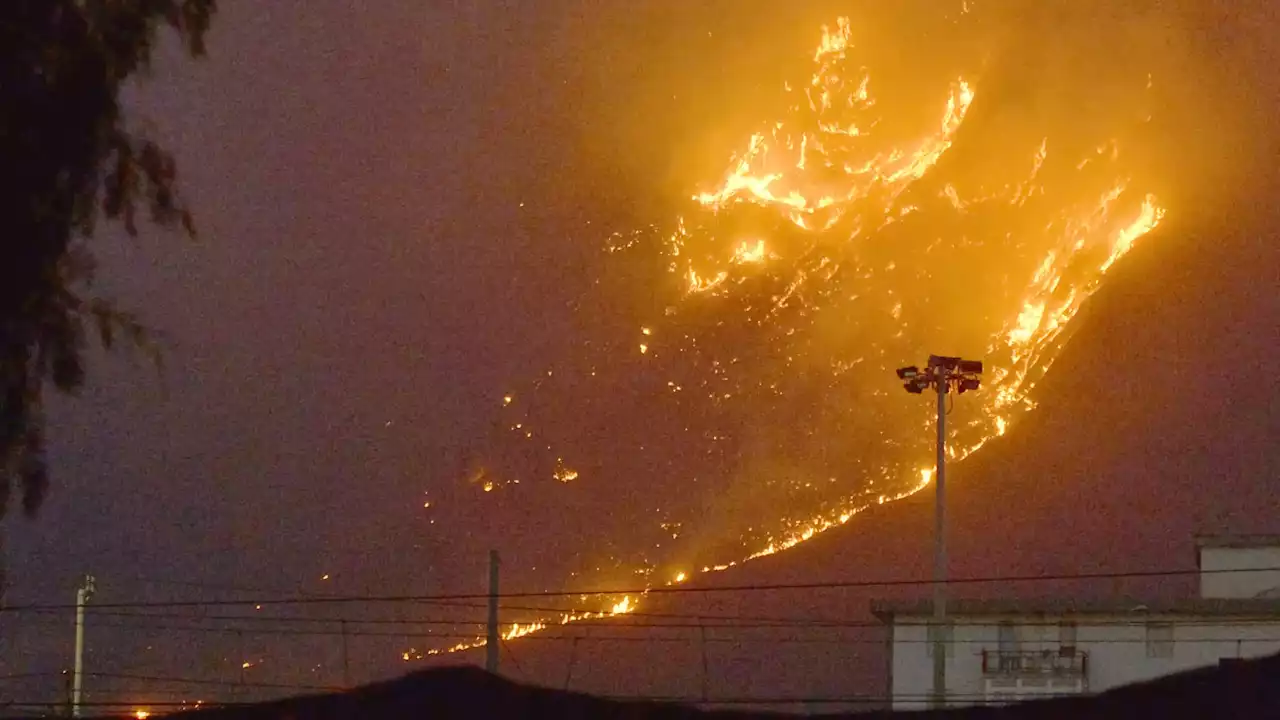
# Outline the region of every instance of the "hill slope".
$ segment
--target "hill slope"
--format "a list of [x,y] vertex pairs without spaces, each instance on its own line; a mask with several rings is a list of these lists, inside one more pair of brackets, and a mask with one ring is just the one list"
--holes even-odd
[[[1052,575],[1194,568],[1193,533],[1280,531],[1274,500],[1280,465],[1273,441],[1280,433],[1280,381],[1271,367],[1280,332],[1280,262],[1266,204],[1275,183],[1258,183],[1256,192],[1202,217],[1186,214],[1132,255],[1091,309],[1084,327],[1040,390],[1040,409],[1005,437],[951,470],[950,527],[951,571],[954,577]],[[582,630],[552,630],[541,637],[510,642],[504,650],[504,672],[518,679],[600,693],[689,698],[807,698],[828,709],[840,706],[831,699],[862,698],[849,706],[867,707],[885,694],[883,632],[872,624],[867,605],[873,597],[925,595],[928,586],[754,592],[690,593],[647,598],[639,616]],[[844,527],[783,553],[700,580],[700,586],[928,579],[932,561],[932,490],[867,512]],[[1056,582],[956,587],[955,595],[1184,593],[1192,591],[1191,577],[1158,581]],[[860,626],[832,628],[686,627],[717,622],[686,617],[699,614],[732,617],[831,619]],[[628,631],[622,622],[665,626]],[[567,634],[591,635],[573,642]]]

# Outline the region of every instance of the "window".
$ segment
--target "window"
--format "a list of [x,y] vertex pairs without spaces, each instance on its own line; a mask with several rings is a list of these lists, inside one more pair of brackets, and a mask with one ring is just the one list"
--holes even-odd
[[1004,621],[998,625],[998,667],[1001,672],[1016,672],[1021,668],[1022,659],[1018,652],[1018,635],[1017,628],[1012,622]]
[[1077,642],[1077,626],[1075,622],[1071,621],[1063,621],[1059,623],[1059,641],[1060,653],[1063,655],[1071,655],[1075,653]]
[[1153,623],[1146,624],[1146,653],[1148,658],[1171,658],[1174,653],[1174,629],[1171,623]]
[[934,643],[940,639],[945,645],[945,657],[953,657],[955,650],[952,633],[952,625],[942,626],[931,623],[928,626],[928,630],[927,657],[934,657]]
[[1001,653],[1015,653],[1018,649],[1017,627],[1011,622],[1005,621],[1000,623],[998,630],[998,648]]

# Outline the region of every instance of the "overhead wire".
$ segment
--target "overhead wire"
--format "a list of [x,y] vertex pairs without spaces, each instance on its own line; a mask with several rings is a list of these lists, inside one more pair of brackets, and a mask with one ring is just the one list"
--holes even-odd
[[[754,584],[711,586],[664,586],[641,588],[594,590],[513,592],[499,594],[501,598],[672,595],[869,588],[933,586],[938,582],[930,579],[820,581],[801,583]],[[304,605],[376,603],[430,602],[450,600],[479,600],[489,598],[489,593],[457,593],[459,594],[383,596],[371,595],[245,599],[240,600],[147,601],[98,603],[93,607],[108,609],[198,607],[235,607],[251,605]],[[1248,569],[1208,570],[1194,569],[1031,575],[984,576],[949,579],[943,582],[949,585],[1121,579],[1158,578],[1219,573],[1280,572],[1280,568],[1246,568]],[[9,613],[74,609],[74,604],[34,604],[0,606],[0,614]]]
[[293,683],[273,683],[233,679],[219,679],[197,678],[121,673],[99,672],[85,672],[86,676],[112,679],[133,680],[137,681],[226,687],[237,686],[268,689],[305,690],[316,691],[339,692],[344,689],[334,685],[317,685]]
[[[138,622],[106,624],[113,628],[216,634],[247,634],[251,636],[355,637],[412,638],[443,640],[470,640],[480,638],[480,633],[390,632],[312,628],[256,627],[218,627]],[[832,630],[886,628],[882,623],[853,621],[838,625],[793,625],[662,623],[626,623],[613,626],[617,631],[660,630],[786,631],[792,633],[803,629],[828,632]],[[514,637],[503,637],[502,640],[580,640],[634,642],[693,642],[694,636],[669,635],[664,637],[612,634],[577,632],[554,634],[555,629],[575,630],[568,625],[553,625],[538,633]],[[774,637],[737,635],[732,637],[706,637],[707,642],[761,642],[883,645],[884,640],[853,637]],[[1264,643],[1280,643],[1280,636],[1232,635],[1178,639],[1180,643],[1259,642]],[[1084,627],[1117,626],[1142,627],[1146,620],[1121,620],[1101,618],[1097,621],[1081,623]],[[1096,644],[1134,644],[1147,642],[1146,638],[1100,638],[1079,640],[1081,646]],[[951,640],[956,644],[996,643],[998,637],[970,636]],[[1223,620],[1195,620],[1185,625],[1222,626]],[[1280,619],[1250,619],[1247,624],[1280,625]],[[901,638],[894,641],[901,644],[929,644],[932,640]],[[1020,624],[1020,626],[1060,627],[1061,622],[1033,622]],[[970,625],[985,626],[997,624],[975,622]],[[129,618],[145,619],[145,616],[133,615]]]
[[[590,621],[623,628],[789,629],[801,628],[830,629],[885,627],[881,620],[845,620],[818,618],[738,615],[708,615],[693,613],[647,613],[637,612],[586,618]],[[90,607],[86,611],[93,617],[110,618],[123,621],[180,620],[192,623],[302,624],[330,626],[348,624],[417,628],[425,626],[459,627],[463,626],[484,627],[486,618],[364,618],[348,615],[327,618],[273,615],[216,615],[152,612],[120,612]],[[1068,606],[1044,619],[1026,618],[1019,621],[1021,626],[1058,626],[1063,622],[1057,615],[1081,619],[1085,625],[1132,625],[1148,622],[1151,616],[1163,614],[1159,608],[1153,613],[1145,608],[1131,612],[1131,617],[1091,617],[1096,612],[1082,611]],[[1261,616],[1230,618],[1234,625],[1272,624],[1277,620]],[[521,611],[568,614],[588,612],[583,610],[517,606]],[[1181,625],[1219,625],[1224,619],[1213,617],[1179,619]],[[215,627],[192,625],[189,629],[204,629],[222,632],[257,632],[255,627]],[[553,619],[545,621],[546,629],[574,624]],[[341,634],[341,630],[315,630],[316,634]],[[32,611],[38,616],[60,612],[52,610]],[[370,634],[366,630],[347,630],[351,635]],[[1032,605],[1026,611],[1031,614],[1045,614]],[[382,633],[391,637],[422,632]],[[120,622],[118,626],[145,626],[140,623]],[[685,622],[652,621],[652,618],[678,620]],[[979,616],[970,620],[970,624],[981,624]],[[155,626],[181,629],[185,626]],[[509,620],[502,625],[514,624]]]
[[[592,695],[596,698],[616,702],[668,703],[704,707],[711,707],[719,705],[762,705],[839,704],[887,704],[891,702],[922,702],[932,698],[930,694],[914,694],[900,695],[893,698],[878,695],[771,697],[730,696],[719,698],[707,698],[673,695]],[[228,708],[254,704],[250,703],[227,701],[165,701],[147,702],[125,701],[81,701],[80,706],[84,708],[100,708],[109,710],[143,708],[203,709]],[[980,705],[988,703],[1003,705],[1006,701],[994,701],[979,693],[948,693],[949,698],[965,701],[969,705]],[[65,700],[17,700],[6,703],[11,707],[65,707]]]
[[[427,618],[291,617],[255,615],[156,613],[147,610],[171,608],[237,607],[271,605],[402,601],[471,608],[483,607],[484,603],[464,601],[486,599],[487,595],[388,596],[346,596],[256,600],[117,603],[90,605],[90,614],[115,620],[111,627],[164,631],[281,635],[375,637],[450,640],[479,640],[479,634],[421,632],[422,626],[483,626],[483,620]],[[883,640],[842,637],[723,637],[724,631],[813,629],[884,628],[883,622],[684,613],[635,612],[601,617],[598,611],[531,605],[501,604],[504,610],[537,613],[590,613],[625,632],[690,629],[719,630],[722,636],[705,639],[717,643],[787,643],[841,645],[883,645]],[[710,587],[672,587],[631,590],[511,593],[504,598],[585,596],[699,592],[750,592],[775,590],[932,585],[932,580],[857,581]],[[1243,572],[1236,570],[1177,570],[956,578],[952,584],[1168,577],[1219,572]],[[696,643],[697,637],[647,636],[608,634],[554,633],[557,623],[551,619],[539,634],[518,637],[522,640],[621,643]],[[263,627],[266,623],[331,625],[343,623],[404,627],[405,632],[375,632],[357,628],[344,631],[329,628]],[[1091,618],[1076,614],[1078,625],[1140,625],[1150,618],[1136,612],[1132,618]],[[1280,637],[1232,637],[1179,638],[1179,643],[1280,642]],[[70,605],[20,605],[1,608],[0,612],[50,613],[70,609]],[[210,627],[206,625],[149,624],[152,617],[196,623],[240,623],[257,627]],[[1081,647],[1098,644],[1145,643],[1145,638],[1101,638],[1079,641]],[[1185,618],[1179,624],[1222,624],[1222,618]],[[1252,618],[1229,618],[1230,623],[1274,624],[1275,620]],[[996,638],[955,638],[955,644],[995,643]],[[1060,625],[1059,620],[1026,620],[1019,625]],[[636,622],[646,619],[694,620],[698,622]],[[1278,568],[1253,568],[1244,572],[1275,572]],[[321,689],[282,685],[277,689]],[[1071,606],[1061,608],[1061,614],[1074,615]],[[508,655],[511,651],[504,636],[502,643]],[[23,676],[54,675],[58,673],[31,673]],[[266,688],[272,683],[255,683]]]

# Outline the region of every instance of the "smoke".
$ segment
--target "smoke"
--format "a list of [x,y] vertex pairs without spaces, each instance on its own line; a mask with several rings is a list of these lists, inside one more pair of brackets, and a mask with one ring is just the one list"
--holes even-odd
[[[583,117],[609,120],[580,125],[583,148],[608,148],[621,166],[646,167],[660,205],[674,204],[669,185],[681,186],[681,202],[645,227],[609,237],[575,308],[579,335],[562,349],[560,360],[494,391],[492,427],[468,452],[460,481],[470,483],[475,507],[459,510],[460,518],[502,517],[492,528],[468,528],[549,583],[573,576],[592,583],[636,575],[660,584],[681,570],[720,565],[780,547],[847,519],[855,509],[913,491],[930,465],[929,407],[896,387],[891,370],[937,351],[984,358],[991,369],[983,394],[956,399],[953,441],[962,456],[1001,432],[1034,402],[1034,386],[1072,334],[1077,313],[1114,263],[1170,210],[1170,218],[1224,200],[1216,188],[1241,172],[1263,145],[1247,141],[1262,127],[1265,72],[1239,68],[1267,56],[1269,39],[1256,26],[1265,6],[1180,2],[982,2],[928,2],[857,6],[848,12],[847,49],[813,61],[812,44],[767,43],[774,17],[745,8],[707,33],[748,34],[735,63],[724,43],[656,58],[610,34],[592,43],[619,43],[640,76],[580,102]],[[656,22],[678,23],[686,46],[705,25],[656,12],[635,22],[649,33]],[[730,89],[706,87],[710,73],[696,61],[736,68]],[[665,167],[652,154],[694,142],[704,146]],[[599,74],[621,62],[601,57]],[[839,36],[831,14],[821,20]]]

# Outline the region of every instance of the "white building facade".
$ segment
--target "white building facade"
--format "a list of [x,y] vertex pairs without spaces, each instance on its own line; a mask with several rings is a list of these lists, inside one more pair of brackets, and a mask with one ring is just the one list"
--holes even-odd
[[[1039,600],[956,600],[948,603],[946,687],[947,705],[997,704],[1049,696],[1094,693],[1180,671],[1280,652],[1280,536],[1199,538],[1197,543],[1200,572],[1200,597],[1177,601],[1043,599]],[[873,611],[888,627],[888,676],[894,711],[929,707],[933,688],[933,637],[930,602],[874,602]]]

